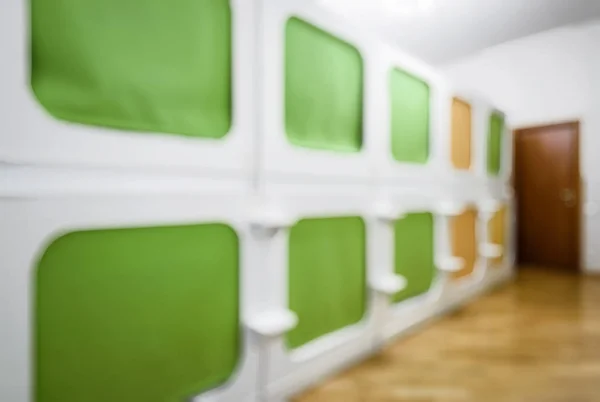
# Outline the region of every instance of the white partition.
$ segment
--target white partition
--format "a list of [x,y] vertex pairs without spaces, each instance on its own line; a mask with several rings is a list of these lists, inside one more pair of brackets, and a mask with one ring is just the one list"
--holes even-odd
[[214,176],[221,174],[249,178],[253,168],[255,119],[255,54],[256,2],[251,0],[231,0],[232,34],[232,113],[230,131],[220,139],[200,138],[129,131],[71,123],[54,118],[41,105],[35,97],[30,85],[30,1],[12,1],[4,4],[0,16],[0,86],[2,93],[0,100],[0,162],[18,164],[55,165],[79,167],[129,168],[198,173]]
[[[475,233],[477,256],[473,270],[469,275],[459,278],[449,279],[444,289],[440,308],[443,312],[447,307],[465,302],[489,288],[508,279],[513,276],[512,245],[505,251],[500,245],[492,243],[489,236],[489,223],[497,211],[504,206],[507,206],[507,218],[510,214],[510,199],[503,197],[494,198],[484,196],[476,200],[467,201],[463,205],[463,210],[472,209],[477,210],[477,215],[475,227]],[[508,219],[506,223],[507,229],[505,233],[506,241],[510,241],[512,224]],[[499,257],[504,252],[503,262],[499,265],[494,264],[493,260]],[[450,228],[451,222],[447,221],[449,233],[448,240],[452,241],[452,232]]]
[[[381,46],[374,83],[377,96],[377,104],[379,111],[377,121],[377,171],[384,182],[396,181],[400,180],[413,182],[418,181],[432,183],[437,176],[447,167],[446,156],[449,144],[447,139],[450,125],[451,95],[448,84],[442,75],[432,67],[393,46],[385,44]],[[402,114],[403,110],[393,110],[391,98],[391,73],[395,68],[425,83],[429,89],[428,156],[425,163],[415,163],[396,160],[392,152],[392,115],[397,114]]]
[[[468,301],[485,290],[510,278],[513,272],[509,246],[501,265],[495,265],[492,261],[499,252],[498,245],[492,244],[488,236],[487,226],[496,211],[504,205],[509,205],[506,199],[483,198],[475,192],[459,197],[441,188],[430,188],[410,189],[399,186],[388,186],[377,199],[386,201],[377,203],[376,214],[381,222],[375,233],[377,242],[383,255],[379,255],[377,268],[383,266],[389,274],[394,273],[394,264],[393,223],[412,213],[430,213],[434,216],[435,244],[434,248],[436,273],[435,279],[427,292],[395,304],[391,302],[389,296],[377,295],[377,316],[375,340],[376,347],[395,337],[408,333],[419,325]],[[479,212],[475,223],[477,256],[473,270],[467,277],[455,278],[453,273],[461,270],[464,262],[461,257],[453,255],[453,240],[452,219],[469,209],[474,209]],[[507,220],[506,242],[510,239],[509,221]]]
[[[260,105],[261,125],[261,172],[268,178],[279,178],[300,175],[305,177],[354,179],[365,182],[371,179],[375,155],[374,138],[377,134],[374,130],[379,114],[380,103],[376,96],[374,83],[376,79],[378,58],[380,53],[381,43],[377,37],[318,6],[314,3],[301,0],[263,0],[261,12],[262,29],[258,47],[262,50],[261,95]],[[286,26],[291,18],[296,18],[354,47],[362,59],[362,112],[362,143],[360,149],[355,152],[336,151],[323,149],[314,149],[293,144],[286,133],[285,92]]]
[[[448,295],[448,304],[454,303],[458,304],[467,302],[489,290],[512,279],[515,274],[514,246],[510,246],[505,250],[502,263],[498,265],[490,261],[495,257],[499,251],[496,245],[487,243],[488,236],[484,235],[480,239],[479,253],[480,251],[478,280],[467,283],[460,284],[453,292]],[[513,223],[508,220],[507,222],[510,227],[512,233]],[[506,234],[508,239],[513,239],[510,232]],[[482,227],[485,221],[482,218],[479,227]],[[507,210],[507,217],[509,212]]]
[[432,257],[432,263],[435,270],[433,276],[431,284],[427,291],[404,300],[394,303],[390,295],[381,295],[378,301],[380,305],[381,315],[377,328],[377,342],[384,342],[388,339],[396,336],[433,317],[436,313],[440,298],[447,281],[449,265],[448,261],[450,256],[446,246],[448,232],[443,229],[447,211],[443,211],[443,195],[434,188],[428,188],[417,191],[400,187],[389,186],[382,192],[381,200],[386,200],[378,206],[378,217],[380,222],[377,243],[385,246],[385,253],[382,247],[379,257],[388,274],[401,276],[407,289],[411,287],[410,279],[395,273],[395,254],[400,251],[395,250],[395,233],[394,224],[412,214],[428,213],[432,215],[432,240],[433,244]]
[[[487,218],[487,222],[482,250],[482,253],[485,258],[487,253],[488,262],[487,266],[489,271],[499,271],[509,269],[514,265],[515,247],[513,243],[515,239],[514,232],[515,225],[513,221],[514,209],[514,199],[511,197],[503,197],[491,202],[483,203],[483,209],[487,209],[487,215],[482,218]],[[497,228],[491,225],[501,225],[501,228]],[[500,230],[501,238],[497,237]]]
[[[223,383],[187,398],[196,402],[283,402],[332,374],[378,351],[387,341],[467,301],[483,291],[511,277],[514,260],[514,202],[508,182],[511,173],[512,143],[506,117],[486,100],[455,87],[436,70],[309,0],[232,0],[232,126],[222,139],[193,138],[96,127],[56,120],[37,101],[30,86],[29,13],[27,1],[12,1],[0,13],[0,235],[3,247],[0,263],[0,402],[36,402],[34,337],[36,265],[48,246],[62,235],[73,232],[166,227],[222,223],[235,231],[239,243],[239,306],[240,355],[232,375]],[[313,132],[307,129],[291,139],[286,120],[286,44],[290,20],[305,31],[336,40],[355,63],[351,75],[362,83],[353,87],[354,95],[361,91],[360,129],[354,113],[349,126],[354,136],[349,141],[339,126],[326,127],[321,134],[334,136],[332,147],[311,144]],[[431,230],[432,272],[427,289],[400,299],[399,292],[412,286],[396,266],[396,232],[396,226],[413,214],[427,214],[427,237]],[[410,102],[392,110],[392,72],[397,69],[403,77],[397,89],[415,82],[421,100],[428,98],[428,117],[419,119],[421,136],[427,119],[428,137],[419,136],[419,159],[410,163],[410,140],[406,149],[392,143],[393,115],[412,112]],[[350,294],[360,296],[351,300],[353,318],[318,331],[293,332],[319,313],[309,316],[293,294],[310,293],[314,284],[314,300],[327,308],[321,297],[332,305]],[[469,170],[454,169],[451,160],[452,97],[468,101],[472,110],[471,165]],[[453,253],[451,220],[468,208],[476,208],[476,260],[472,274],[455,279],[465,262]],[[498,113],[504,120],[499,174],[487,174],[488,143],[491,113]],[[489,239],[488,222],[501,204],[507,205],[504,258],[499,264],[491,261],[500,249]],[[304,266],[312,278],[324,271],[339,282],[305,283],[294,289]],[[352,292],[336,285],[344,279],[352,281]],[[310,102],[302,102],[307,119],[311,119]],[[322,283],[339,293],[330,297]],[[319,116],[326,126],[328,116]],[[358,111],[358,101],[350,109]]]
[[[283,400],[319,381],[322,377],[340,369],[371,353],[376,313],[374,304],[378,275],[374,268],[380,254],[380,245],[373,241],[374,225],[371,187],[339,185],[334,187],[319,185],[307,186],[269,186],[263,206],[264,214],[258,214],[257,224],[266,230],[262,235],[269,238],[269,249],[263,257],[262,269],[259,275],[265,279],[263,299],[265,303],[262,312],[258,312],[253,322],[264,322],[271,317],[271,330],[264,336],[270,339],[264,346],[263,356],[266,360],[266,392],[271,400]],[[363,219],[365,244],[364,313],[360,320],[303,343],[299,346],[288,347],[292,341],[286,339],[286,334],[302,323],[302,317],[290,310],[289,278],[291,238],[299,223],[322,218],[342,218]]]
[[[45,249],[56,239],[73,232],[136,228],[185,226],[203,224],[224,224],[236,232],[239,249],[238,271],[239,279],[239,322],[257,299],[257,285],[260,281],[253,272],[256,268],[256,256],[261,246],[253,243],[248,224],[247,189],[238,183],[220,183],[209,191],[210,183],[186,182],[185,191],[163,190],[161,195],[147,189],[159,187],[159,181],[141,182],[149,188],[135,188],[124,194],[116,179],[111,182],[116,185],[98,184],[103,194],[76,187],[73,183],[77,173],[49,176],[39,175],[28,169],[24,171],[11,171],[9,183],[20,183],[19,187],[5,188],[0,197],[0,238],[3,244],[2,261],[0,268],[0,292],[2,299],[0,306],[0,320],[3,324],[0,334],[0,353],[2,360],[0,367],[0,401],[25,402],[34,400],[34,374],[36,370],[34,343],[35,289],[36,266]],[[248,330],[239,334],[239,356],[233,372],[224,384],[206,392],[199,400],[221,401],[226,402],[253,401],[258,374],[258,353]],[[52,178],[53,188],[39,184]]]

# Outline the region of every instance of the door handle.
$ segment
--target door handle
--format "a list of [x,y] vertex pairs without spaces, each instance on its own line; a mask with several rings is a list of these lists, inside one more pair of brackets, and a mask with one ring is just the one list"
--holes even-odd
[[561,198],[563,201],[566,207],[574,207],[576,204],[576,199],[574,191],[570,189],[566,188],[561,191]]

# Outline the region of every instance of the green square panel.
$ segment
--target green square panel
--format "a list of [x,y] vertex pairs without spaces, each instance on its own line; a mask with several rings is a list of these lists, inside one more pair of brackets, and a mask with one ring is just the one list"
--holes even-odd
[[400,69],[392,69],[390,77],[391,114],[391,138],[392,154],[396,161],[420,164],[427,163],[429,155],[430,115],[430,88],[426,82]]
[[35,281],[35,402],[101,402],[114,401],[143,402],[182,402],[227,380],[235,369],[241,350],[239,325],[238,286],[239,247],[237,234],[223,223],[190,226],[139,228],[72,232],[57,239],[47,248],[38,264]]
[[306,219],[296,224],[291,230],[289,242],[289,308],[299,316],[299,325],[287,335],[287,342],[290,348],[296,348],[322,336],[359,322],[365,313],[366,283],[365,227],[363,219],[356,217],[340,217],[338,218]]
[[343,152],[358,152],[362,147],[363,117],[363,61],[356,48],[324,31],[297,18],[290,18],[287,23],[286,29],[285,70],[285,123],[286,135],[291,143],[298,146],[309,148]]
[[175,3],[161,0],[31,0],[31,84],[36,97],[49,113],[57,118],[77,123],[139,131],[165,133],[192,137],[221,138],[229,131],[232,119],[232,90],[231,77],[232,27],[229,0],[180,0]]
[[490,117],[487,152],[487,170],[489,174],[497,176],[500,172],[501,166],[501,152],[502,136],[504,128],[504,120],[503,116],[497,113],[493,113]]
[[427,292],[431,287],[436,271],[434,260],[434,225],[432,213],[412,213],[395,223],[395,272],[407,278],[407,287],[393,297],[394,302],[399,302]]

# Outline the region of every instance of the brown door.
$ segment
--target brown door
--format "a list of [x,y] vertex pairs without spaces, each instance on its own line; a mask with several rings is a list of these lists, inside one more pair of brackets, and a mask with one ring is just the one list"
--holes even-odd
[[523,129],[515,131],[515,186],[517,202],[518,230],[518,260],[521,265],[537,265],[577,270],[579,266],[580,211],[579,161],[579,123],[566,123],[555,125]]

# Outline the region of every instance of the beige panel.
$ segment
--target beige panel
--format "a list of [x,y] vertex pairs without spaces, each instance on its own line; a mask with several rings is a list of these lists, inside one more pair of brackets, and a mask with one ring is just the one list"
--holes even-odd
[[453,166],[458,169],[470,169],[471,165],[471,149],[472,127],[472,113],[471,106],[467,103],[455,97],[452,104],[452,125],[451,154]]
[[504,250],[506,246],[506,225],[507,209],[504,205],[493,217],[490,221],[488,225],[488,230],[490,241],[491,243],[500,245],[503,249],[501,256],[492,260],[493,264],[497,265],[502,263],[504,256]]
[[452,276],[457,279],[470,275],[474,269],[477,256],[476,226],[477,216],[477,212],[471,209],[454,218],[452,222],[452,247],[454,256],[463,258],[465,262],[463,269]]

